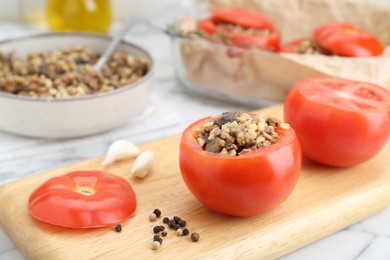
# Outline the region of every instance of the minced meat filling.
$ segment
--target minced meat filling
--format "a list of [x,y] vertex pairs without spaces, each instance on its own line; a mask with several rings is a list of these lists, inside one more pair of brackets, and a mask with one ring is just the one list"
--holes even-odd
[[63,98],[81,96],[110,91],[126,86],[138,80],[146,75],[150,67],[150,63],[146,58],[124,53],[116,50],[100,71],[94,70],[93,65],[97,62],[100,57],[100,53],[88,47],[76,46],[44,52],[31,52],[25,57],[18,57],[15,52],[2,52],[0,49],[0,92],[25,96],[48,98]]
[[214,116],[200,128],[196,130],[196,135],[198,143],[208,152],[227,154],[234,156],[240,155],[262,147],[266,147],[276,142],[279,138],[276,128],[280,127],[285,129],[289,129],[289,125],[284,123],[273,117],[268,117],[261,114],[253,116],[246,113],[234,112],[225,112],[220,115]]
[[269,35],[270,31],[266,28],[262,29],[256,28],[246,28],[242,26],[233,24],[225,23],[219,23],[218,26],[225,29],[230,32],[244,34],[255,36],[264,36]]

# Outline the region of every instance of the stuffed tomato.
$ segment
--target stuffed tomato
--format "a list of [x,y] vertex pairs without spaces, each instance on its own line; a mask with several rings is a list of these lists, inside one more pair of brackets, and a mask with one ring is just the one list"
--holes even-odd
[[316,162],[330,166],[343,167],[353,166],[364,162],[372,158],[383,148],[390,138],[390,93],[387,89],[371,83],[335,78],[311,78],[298,82],[292,89],[286,99],[284,109],[285,119],[295,130],[302,146],[303,154],[308,158]]
[[235,46],[239,48],[248,49],[255,47],[276,52],[279,48],[281,36],[275,27],[272,20],[260,13],[245,9],[236,7],[219,7],[210,9],[211,17],[207,19],[199,21],[198,26],[200,31],[208,35],[211,40],[216,41],[221,41],[226,44]]
[[285,200],[291,193],[295,186],[298,179],[301,166],[301,148],[293,129],[275,118],[234,112],[236,113],[225,113],[219,116],[200,119],[192,124],[183,132],[180,145],[180,167],[183,179],[189,189],[197,199],[209,208],[220,213],[236,216],[252,216],[260,214],[273,208]]

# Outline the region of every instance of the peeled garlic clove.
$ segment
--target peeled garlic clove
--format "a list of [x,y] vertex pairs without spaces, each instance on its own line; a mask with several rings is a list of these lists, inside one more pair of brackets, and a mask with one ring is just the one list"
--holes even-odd
[[144,178],[152,169],[154,157],[154,155],[152,151],[144,151],[137,157],[133,164],[131,171],[131,175],[140,178]]
[[138,147],[131,142],[127,140],[121,139],[122,140],[118,140],[111,144],[104,160],[101,164],[101,166],[107,166],[115,162],[120,160],[134,158],[140,154],[140,151]]

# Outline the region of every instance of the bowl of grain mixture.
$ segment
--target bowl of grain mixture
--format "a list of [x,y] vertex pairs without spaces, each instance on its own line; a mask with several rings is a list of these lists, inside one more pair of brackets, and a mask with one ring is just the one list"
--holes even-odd
[[0,44],[0,130],[26,136],[44,138],[67,138],[85,136],[109,130],[124,124],[133,117],[140,115],[147,105],[154,69],[154,64],[151,55],[144,49],[134,44],[122,41],[103,68],[97,72],[93,67],[112,39],[106,36],[82,33],[45,33],[3,40]]

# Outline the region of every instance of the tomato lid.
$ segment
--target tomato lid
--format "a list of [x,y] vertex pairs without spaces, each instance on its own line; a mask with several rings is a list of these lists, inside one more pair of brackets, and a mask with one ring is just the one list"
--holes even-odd
[[274,24],[272,20],[261,13],[242,8],[234,7],[220,7],[211,9],[212,19],[217,22],[221,22],[234,24],[249,28],[253,28],[274,30]]

